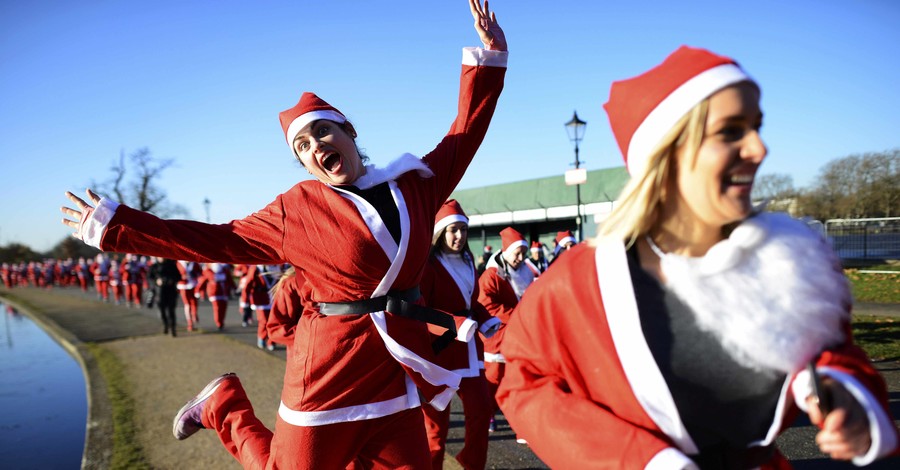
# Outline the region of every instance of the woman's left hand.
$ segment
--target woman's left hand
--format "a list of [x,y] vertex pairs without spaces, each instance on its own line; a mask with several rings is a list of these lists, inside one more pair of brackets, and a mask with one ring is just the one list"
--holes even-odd
[[840,384],[829,378],[824,378],[823,387],[827,389],[831,395],[834,409],[824,416],[816,403],[810,399],[809,414],[812,423],[822,427],[816,436],[816,442],[822,452],[837,460],[849,460],[854,457],[864,455],[872,444],[866,412],[856,399]]
[[504,33],[497,21],[495,13],[489,11],[489,5],[488,0],[484,0],[483,6],[479,0],[469,0],[470,8],[472,15],[475,20],[475,27],[485,48],[490,50],[507,51],[507,44]]

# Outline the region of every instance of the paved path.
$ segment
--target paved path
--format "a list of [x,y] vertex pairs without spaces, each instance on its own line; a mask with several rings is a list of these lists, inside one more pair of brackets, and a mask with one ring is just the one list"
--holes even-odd
[[[84,468],[108,468],[114,432],[104,379],[85,343],[96,343],[115,354],[125,367],[136,409],[137,438],[151,466],[157,468],[240,468],[211,432],[201,432],[185,442],[176,441],[171,434],[171,420],[178,408],[212,378],[228,370],[238,373],[259,416],[267,426],[273,427],[283,381],[285,350],[269,352],[256,349],[255,327],[242,328],[236,305],[229,306],[224,332],[214,330],[210,304],[202,301],[199,312],[201,329],[194,332],[186,332],[180,307],[176,314],[180,327],[176,339],[162,333],[162,325],[156,310],[124,308],[96,301],[92,295],[71,289],[44,290],[29,288],[10,290],[0,289],[0,295],[28,314],[72,353],[84,368],[89,390],[89,419]],[[498,415],[499,430],[491,436],[488,467],[496,469],[548,468],[524,445],[519,445],[502,416]],[[811,442],[815,429],[802,421],[779,438],[779,446],[797,468],[856,468],[851,465],[827,460]],[[888,382],[893,416],[900,417],[900,363],[891,361],[877,364]],[[447,455],[454,455],[462,446],[463,418],[459,401],[453,400]],[[900,305],[859,304],[854,310],[858,314],[900,316]],[[867,467],[877,469],[900,468],[900,458]],[[452,458],[446,458],[444,468],[459,468]]]

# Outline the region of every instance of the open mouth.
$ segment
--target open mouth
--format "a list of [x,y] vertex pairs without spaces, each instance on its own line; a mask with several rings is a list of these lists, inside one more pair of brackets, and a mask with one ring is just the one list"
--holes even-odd
[[336,172],[340,168],[341,164],[341,156],[337,153],[328,153],[321,161],[322,166],[327,172],[332,173]]

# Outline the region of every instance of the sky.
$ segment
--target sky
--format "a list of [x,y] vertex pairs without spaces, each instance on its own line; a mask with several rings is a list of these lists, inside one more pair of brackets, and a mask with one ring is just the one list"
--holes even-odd
[[[480,46],[466,0],[192,1],[0,0],[0,246],[21,242],[39,251],[49,250],[71,232],[59,222],[66,189],[81,194],[92,181],[105,181],[118,158],[146,147],[156,158],[176,161],[157,182],[172,202],[186,206],[194,219],[205,220],[204,198],[209,200],[210,221],[220,224],[260,209],[309,174],[293,160],[276,116],[296,103],[303,91],[313,91],[346,114],[359,132],[358,144],[375,164],[385,164],[402,153],[425,154],[445,135],[455,115],[462,46]],[[611,82],[643,73],[684,43],[733,57],[762,85],[763,135],[770,153],[759,173],[791,175],[796,188],[809,187],[826,162],[850,155],[900,147],[900,2],[893,0],[761,0],[753,2],[694,1],[496,0],[490,4],[506,34],[510,51],[506,84],[488,134],[459,188],[464,189],[555,175],[562,175],[574,162],[574,149],[563,126],[575,110],[587,124],[579,155],[588,171],[623,165],[603,108]]]

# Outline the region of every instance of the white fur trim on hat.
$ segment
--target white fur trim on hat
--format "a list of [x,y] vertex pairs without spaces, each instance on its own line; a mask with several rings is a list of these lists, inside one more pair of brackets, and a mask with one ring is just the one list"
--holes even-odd
[[436,235],[442,230],[451,224],[459,222],[462,222],[468,225],[469,220],[466,216],[459,214],[452,214],[441,219],[435,224],[433,234]]
[[514,242],[513,242],[504,250],[504,254],[512,253],[514,251],[520,246],[528,247],[528,244],[523,240],[518,240]]
[[744,71],[734,64],[723,64],[704,71],[684,83],[671,93],[650,112],[631,137],[628,149],[626,163],[629,174],[633,175],[640,174],[650,154],[660,141],[683,116],[701,101],[724,87],[743,81],[753,81]]
[[574,237],[568,236],[566,237],[565,237],[559,241],[558,246],[563,246],[568,243],[577,243],[576,239]]
[[305,113],[294,119],[289,126],[286,135],[287,142],[293,149],[293,140],[302,129],[312,122],[323,119],[332,121],[341,124],[346,122],[346,118],[341,113],[331,110],[318,110]]

